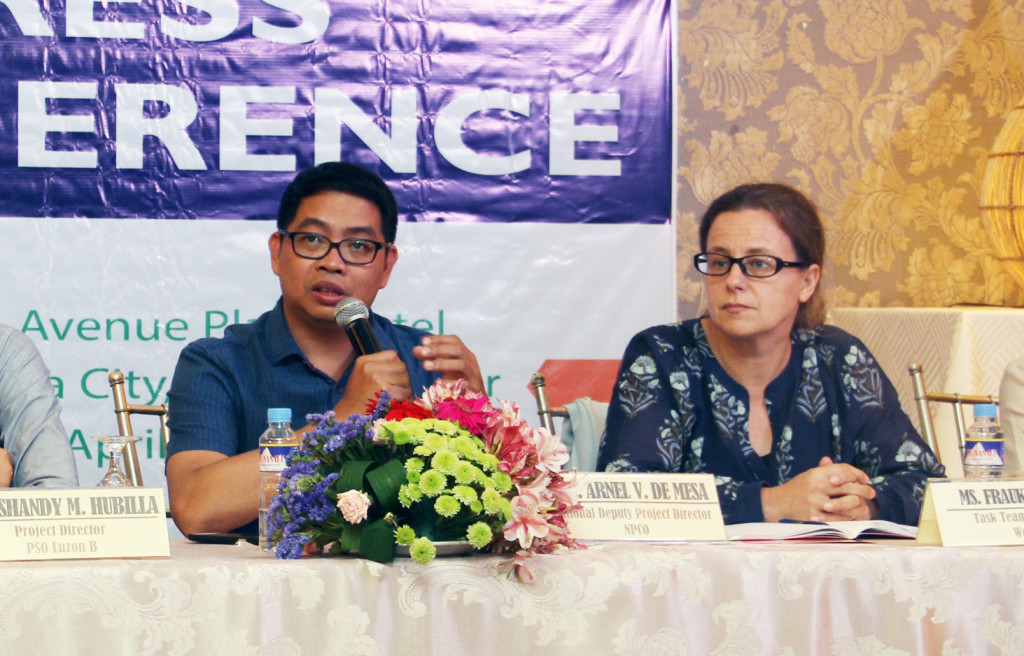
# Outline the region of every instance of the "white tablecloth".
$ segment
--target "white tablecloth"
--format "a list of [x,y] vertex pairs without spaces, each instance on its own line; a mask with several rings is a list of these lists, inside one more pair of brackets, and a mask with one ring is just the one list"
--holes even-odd
[[[997,395],[1002,374],[1009,361],[1024,356],[1024,309],[964,307],[960,308],[838,308],[830,311],[828,322],[856,335],[866,344],[897,389],[902,406],[920,431],[920,423],[907,366],[910,361],[920,361],[923,366],[925,385],[928,391],[968,394]],[[959,478],[962,472],[952,412],[933,413],[940,456],[950,476]],[[968,410],[967,422],[972,418]]]
[[59,656],[77,654],[262,656],[551,654],[841,656],[925,654],[1018,656],[1024,652],[1024,548],[931,548],[908,542],[885,543],[605,544],[571,554],[536,558],[536,581],[526,585],[503,574],[504,557],[484,556],[439,559],[424,567],[402,559],[386,566],[349,558],[310,558],[280,562],[250,547],[200,545],[172,540],[171,559],[0,563],[0,654]]

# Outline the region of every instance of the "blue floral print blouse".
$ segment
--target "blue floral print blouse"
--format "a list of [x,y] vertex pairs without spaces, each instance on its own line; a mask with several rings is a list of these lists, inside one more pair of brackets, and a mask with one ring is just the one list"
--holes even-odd
[[945,471],[900,406],[895,389],[862,341],[833,326],[821,326],[813,330],[794,330],[792,355],[785,369],[764,391],[773,437],[772,452],[762,458],[753,449],[748,434],[748,393],[726,373],[710,349],[700,318],[679,323],[650,328],[633,337],[625,352],[608,414],[598,469],[609,471],[714,473],[725,523],[764,522],[760,496],[762,486],[776,486],[817,465],[822,457],[853,465],[871,477],[880,519],[913,525],[917,523],[927,477],[943,477]]

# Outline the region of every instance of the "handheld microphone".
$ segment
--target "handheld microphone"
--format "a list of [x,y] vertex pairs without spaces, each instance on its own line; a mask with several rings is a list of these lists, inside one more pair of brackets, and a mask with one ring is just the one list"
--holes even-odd
[[382,350],[369,321],[369,311],[365,304],[358,299],[351,297],[345,297],[336,305],[335,314],[336,323],[345,330],[355,350],[361,355],[366,355],[379,352]]

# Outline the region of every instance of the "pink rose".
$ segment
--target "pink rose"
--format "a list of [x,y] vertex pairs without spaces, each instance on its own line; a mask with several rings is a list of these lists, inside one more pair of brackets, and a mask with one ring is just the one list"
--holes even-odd
[[367,513],[371,503],[370,498],[364,492],[353,489],[340,494],[337,501],[337,507],[346,521],[352,524],[358,524],[367,518]]

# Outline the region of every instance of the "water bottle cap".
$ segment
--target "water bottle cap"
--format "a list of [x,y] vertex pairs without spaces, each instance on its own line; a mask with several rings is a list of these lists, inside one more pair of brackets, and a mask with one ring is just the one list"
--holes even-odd
[[273,423],[291,423],[292,413],[291,408],[268,408],[267,413],[267,421]]
[[974,406],[974,417],[984,417],[995,418],[997,415],[997,406],[994,404],[978,404]]

